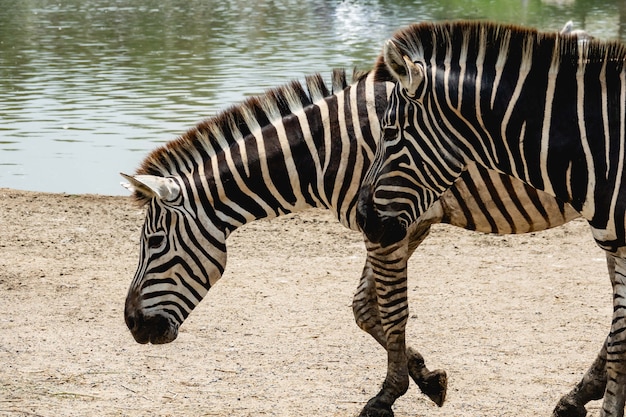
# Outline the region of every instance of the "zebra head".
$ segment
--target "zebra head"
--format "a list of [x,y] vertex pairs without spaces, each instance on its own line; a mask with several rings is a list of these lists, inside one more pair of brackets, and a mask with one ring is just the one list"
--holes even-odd
[[226,261],[225,233],[211,213],[198,213],[198,209],[188,196],[184,181],[179,177],[165,177],[150,175],[139,175],[131,176],[122,174],[128,181],[124,186],[133,192],[138,201],[145,203],[147,210],[140,241],[141,250],[137,270],[128,292],[125,307],[125,321],[137,342],[159,344],[171,342],[177,337],[179,327],[193,309],[202,299],[211,287],[223,274]]
[[387,246],[404,238],[408,227],[437,200],[462,172],[462,165],[456,154],[444,148],[435,149],[437,142],[425,143],[422,138],[443,133],[432,131],[432,126],[428,122],[432,108],[426,103],[430,82],[425,62],[412,59],[401,43],[390,40],[384,46],[383,60],[378,62],[377,75],[379,80],[395,81],[395,86],[391,94],[387,108],[381,120],[381,136],[373,163],[366,174],[360,191],[357,218],[360,227],[370,241]]

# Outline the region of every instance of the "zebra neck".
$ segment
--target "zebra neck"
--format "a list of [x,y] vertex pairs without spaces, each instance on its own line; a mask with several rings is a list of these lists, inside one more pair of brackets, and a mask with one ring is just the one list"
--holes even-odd
[[387,103],[387,96],[390,91],[390,84],[374,83],[371,75],[339,93],[327,97],[252,132],[233,146],[212,158],[214,177],[214,206],[231,231],[248,222],[263,218],[272,218],[314,207],[330,209],[338,220],[347,227],[356,230],[355,211],[359,187],[363,177],[373,158],[380,131],[379,118]]

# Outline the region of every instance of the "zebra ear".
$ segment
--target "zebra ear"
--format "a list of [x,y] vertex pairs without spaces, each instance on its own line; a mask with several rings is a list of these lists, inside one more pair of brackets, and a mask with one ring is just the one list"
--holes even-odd
[[171,178],[149,175],[138,175],[132,176],[122,173],[119,174],[130,182],[120,184],[129,190],[129,191],[140,194],[148,198],[156,197],[165,201],[174,201],[180,194],[180,186]]
[[389,40],[385,43],[383,52],[385,63],[390,72],[407,91],[413,96],[423,81],[425,76],[423,67],[413,62],[404,52],[400,46],[391,40]]

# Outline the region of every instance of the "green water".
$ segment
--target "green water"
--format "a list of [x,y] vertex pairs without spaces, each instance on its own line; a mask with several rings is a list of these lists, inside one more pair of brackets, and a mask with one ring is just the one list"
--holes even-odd
[[557,1],[522,0],[488,1],[322,1],[300,0],[208,1],[0,0],[0,186],[29,190],[76,193],[126,194],[119,184],[118,171],[132,172],[147,152],[164,142],[172,139],[199,121],[242,99],[313,72],[321,72],[326,79],[333,67],[369,69],[386,39],[399,27],[418,21],[467,18],[499,20],[558,31],[567,20],[573,20],[576,26],[601,38],[626,40],[626,1],[561,0]]

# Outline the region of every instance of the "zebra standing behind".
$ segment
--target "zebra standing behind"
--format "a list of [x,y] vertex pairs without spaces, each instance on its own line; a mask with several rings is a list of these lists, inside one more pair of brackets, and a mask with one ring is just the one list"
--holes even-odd
[[[125,312],[126,323],[139,343],[166,343],[175,339],[180,325],[222,275],[226,265],[226,238],[237,227],[259,218],[270,218],[311,207],[328,208],[345,227],[355,230],[357,193],[366,170],[370,165],[380,133],[379,119],[387,104],[387,98],[393,84],[374,81],[374,73],[357,76],[354,84],[347,86],[344,72],[334,72],[332,95],[319,76],[308,77],[305,85],[293,83],[248,100],[195,127],[177,139],[154,151],[145,159],[136,175],[126,177],[136,200],[147,208],[142,234],[139,264],[127,296]],[[488,233],[519,233],[541,230],[563,224],[578,215],[571,207],[516,180],[473,165],[432,208],[410,237],[412,252],[427,235],[431,224],[441,222]],[[386,348],[387,343],[381,323],[371,263],[368,258],[354,299],[353,307],[356,323]],[[444,402],[446,390],[446,377],[443,371],[428,371],[419,353],[407,348],[410,374],[424,392],[440,406]],[[590,400],[580,395],[575,400],[583,404]]]
[[[364,181],[359,204],[359,222],[367,236],[379,245],[369,244],[378,282],[377,293],[385,302],[380,312],[389,347],[389,365],[387,379],[382,391],[371,403],[372,408],[385,410],[406,388],[406,359],[403,343],[407,310],[406,293],[406,259],[410,256],[404,236],[428,209],[456,180],[472,162],[511,175],[568,203],[588,221],[595,239],[616,269],[611,275],[614,298],[614,314],[608,339],[596,365],[595,372],[601,376],[604,400],[601,416],[623,416],[626,391],[626,182],[624,170],[626,146],[626,47],[618,42],[580,41],[574,37],[484,22],[421,23],[400,31],[385,44],[383,58],[377,66],[378,79],[397,82],[382,120],[382,140],[371,168]],[[586,411],[563,399],[554,412],[562,415],[584,416]]]

